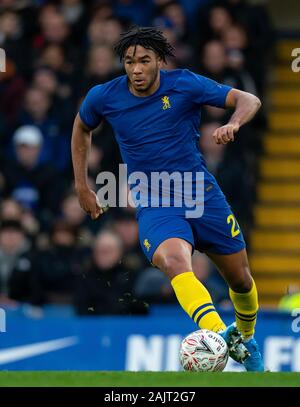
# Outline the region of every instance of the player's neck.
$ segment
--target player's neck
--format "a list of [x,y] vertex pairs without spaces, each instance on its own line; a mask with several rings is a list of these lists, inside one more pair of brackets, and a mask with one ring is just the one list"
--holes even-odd
[[129,90],[134,96],[141,97],[145,97],[150,96],[155,93],[158,89],[160,85],[160,79],[161,81],[160,75],[160,71],[158,71],[158,73],[154,82],[151,86],[151,87],[143,91],[144,90],[140,91],[136,90],[128,80],[128,86]]

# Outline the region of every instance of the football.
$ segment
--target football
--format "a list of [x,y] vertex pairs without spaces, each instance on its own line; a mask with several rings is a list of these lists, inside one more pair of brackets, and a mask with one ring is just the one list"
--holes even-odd
[[204,372],[223,371],[226,365],[229,353],[227,345],[224,339],[218,334],[209,330],[204,329],[200,329],[186,336],[181,343],[179,355],[180,357],[180,362],[184,370],[189,371]]

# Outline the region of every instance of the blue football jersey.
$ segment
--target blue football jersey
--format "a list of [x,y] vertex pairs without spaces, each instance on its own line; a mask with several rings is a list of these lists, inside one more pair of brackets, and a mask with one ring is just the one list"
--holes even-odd
[[91,129],[97,128],[103,117],[111,124],[118,142],[123,160],[128,166],[128,175],[137,171],[141,171],[147,174],[154,172],[190,172],[194,174],[198,172],[204,172],[204,185],[217,183],[214,178],[208,171],[199,148],[199,133],[201,110],[201,105],[209,105],[224,108],[226,97],[231,87],[220,84],[210,79],[194,73],[186,69],[168,71],[160,70],[160,86],[152,95],[144,97],[135,96],[129,90],[128,86],[127,75],[121,76],[108,82],[94,87],[89,91],[82,104],[79,112],[81,120]]

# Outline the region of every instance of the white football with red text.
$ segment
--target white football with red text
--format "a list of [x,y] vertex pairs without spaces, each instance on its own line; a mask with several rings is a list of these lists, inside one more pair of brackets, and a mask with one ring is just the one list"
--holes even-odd
[[204,329],[200,329],[186,336],[181,343],[179,355],[181,365],[185,371],[206,372],[223,371],[227,362],[229,354],[228,347],[224,339],[218,334],[209,330]]

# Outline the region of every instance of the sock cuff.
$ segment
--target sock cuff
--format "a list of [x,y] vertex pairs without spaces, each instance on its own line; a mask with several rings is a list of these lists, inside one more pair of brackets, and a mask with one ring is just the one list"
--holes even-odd
[[257,291],[256,289],[256,285],[254,280],[251,276],[252,282],[252,286],[250,290],[250,291],[243,293],[238,293],[234,291],[230,288],[229,289],[231,295],[232,293],[235,297],[239,297],[242,298],[248,296],[250,296]]
[[187,271],[189,272],[184,272],[175,276],[171,281],[171,285],[174,287],[178,283],[187,278],[195,277],[193,271]]
[[251,290],[245,293],[237,293],[230,289],[229,291],[230,297],[233,303],[235,309],[236,315],[239,320],[243,320],[249,322],[255,319],[256,314],[259,308],[258,300],[258,296],[256,286],[254,281],[252,278],[253,284]]

